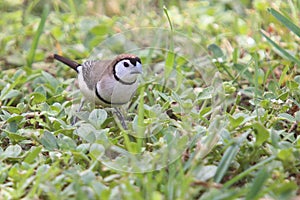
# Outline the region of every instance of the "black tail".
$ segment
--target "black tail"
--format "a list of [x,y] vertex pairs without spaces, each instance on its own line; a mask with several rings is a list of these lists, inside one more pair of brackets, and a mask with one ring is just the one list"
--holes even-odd
[[78,72],[77,67],[81,65],[75,61],[69,59],[56,54],[54,54],[54,59],[55,59],[67,65],[73,69],[77,72]]

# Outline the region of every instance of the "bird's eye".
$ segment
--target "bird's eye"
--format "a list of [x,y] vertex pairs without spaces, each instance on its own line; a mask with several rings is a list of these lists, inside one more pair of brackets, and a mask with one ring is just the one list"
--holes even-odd
[[123,63],[124,67],[129,67],[129,64],[126,62]]

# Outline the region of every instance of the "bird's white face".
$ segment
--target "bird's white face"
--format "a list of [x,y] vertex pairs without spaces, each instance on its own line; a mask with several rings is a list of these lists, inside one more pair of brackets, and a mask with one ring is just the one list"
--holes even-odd
[[115,69],[115,76],[116,76],[121,80],[124,82],[128,83],[133,82],[137,79],[138,74],[141,74],[142,72],[142,65],[139,59],[123,59],[116,64]]

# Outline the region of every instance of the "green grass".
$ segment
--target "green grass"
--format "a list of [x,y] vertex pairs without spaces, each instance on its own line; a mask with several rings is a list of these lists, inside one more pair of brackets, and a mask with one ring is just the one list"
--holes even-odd
[[[256,1],[136,1],[137,7],[123,1],[85,1],[79,2],[70,0],[65,2],[53,1],[46,6],[44,1],[12,2],[6,1],[0,2],[1,17],[0,22],[0,131],[0,199],[145,199],[154,200],[169,199],[295,199],[299,194],[300,145],[298,124],[300,120],[299,31],[298,19],[300,7],[298,1],[279,2]],[[109,57],[124,52],[136,53],[142,59],[144,72],[138,90],[131,103],[123,108],[129,129],[125,131],[110,110],[87,104],[80,113],[75,112],[81,96],[77,89],[76,74],[65,66],[53,61],[52,54],[59,53],[78,61],[99,56]],[[74,114],[80,119],[76,124],[72,125]]]

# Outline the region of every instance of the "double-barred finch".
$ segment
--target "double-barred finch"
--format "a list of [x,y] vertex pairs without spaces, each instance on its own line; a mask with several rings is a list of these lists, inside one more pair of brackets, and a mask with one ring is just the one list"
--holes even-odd
[[84,96],[86,100],[99,104],[105,107],[117,107],[125,104],[129,102],[135,93],[139,83],[137,79],[138,75],[142,73],[142,66],[140,58],[134,55],[128,54],[123,54],[119,55],[113,60],[100,60],[86,61],[81,64],[64,57],[54,54],[54,58],[59,61],[67,65],[76,71],[78,74],[79,87]]

